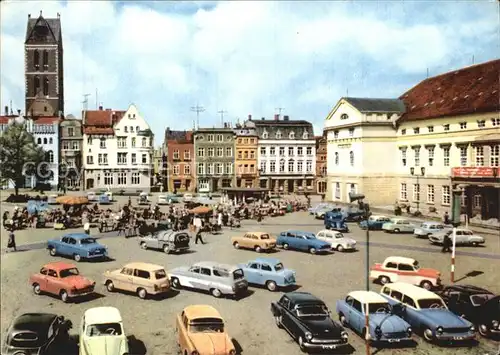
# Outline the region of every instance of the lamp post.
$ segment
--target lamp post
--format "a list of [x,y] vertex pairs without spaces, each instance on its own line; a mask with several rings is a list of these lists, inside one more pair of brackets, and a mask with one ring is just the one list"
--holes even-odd
[[420,198],[421,191],[420,187],[419,178],[425,176],[425,167],[421,167],[420,170],[420,174],[416,173],[414,166],[409,169],[412,176],[416,176],[418,189],[418,198],[416,202],[417,204],[417,212],[415,213],[419,214]]

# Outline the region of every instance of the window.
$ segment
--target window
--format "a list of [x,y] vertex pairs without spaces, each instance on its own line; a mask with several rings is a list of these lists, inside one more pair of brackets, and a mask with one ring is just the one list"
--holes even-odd
[[500,126],[500,118],[492,118],[491,121],[492,122],[492,126]]
[[93,156],[87,156],[87,164],[91,165],[92,163],[93,165]]
[[98,164],[101,165],[103,164],[103,154],[98,154]]
[[289,139],[295,139],[295,131],[294,133],[293,131],[289,133]]
[[[255,159],[255,152],[256,151],[252,150],[250,152],[250,159]],[[229,147],[228,149],[230,149]]]
[[104,175],[104,184],[107,185],[113,185],[113,175],[109,172],[105,172]]
[[214,155],[214,148],[211,148],[211,147],[207,149],[207,156],[209,157],[213,157]]
[[223,142],[223,135],[221,134],[217,134],[216,137],[216,141],[219,142]]
[[124,137],[118,137],[117,140],[117,144],[118,148],[126,148],[126,138]]
[[278,130],[276,133],[275,137],[277,138],[275,139],[281,139],[282,137],[282,133]]
[[125,172],[119,172],[118,175],[118,185],[127,185],[127,177]]
[[184,167],[184,175],[190,175],[190,166],[189,164],[185,164]]
[[[232,147],[226,147],[226,157],[232,157],[233,153],[232,155]],[[252,150],[252,154],[251,158],[254,158],[254,153]]]
[[[62,150],[69,150],[69,142],[67,141],[63,141],[62,144]],[[39,144],[41,143],[41,139],[39,138],[38,137],[39,142],[37,143]]]
[[279,172],[281,173],[285,171],[285,160],[283,159],[281,160],[280,161]]
[[338,167],[339,163],[339,153],[337,152],[335,152],[335,165],[337,165]]
[[475,149],[475,158],[476,166],[481,167],[482,165],[483,167],[485,162],[484,157],[484,147],[482,146],[476,146]]
[[135,148],[136,146],[136,139],[137,138],[133,137],[132,136],[131,143],[132,148]]
[[243,155],[241,154],[243,154],[241,150],[238,150],[238,158],[239,160],[243,159]]
[[126,164],[127,162],[127,153],[117,153],[117,164]]
[[462,129],[462,130],[467,128],[467,122],[460,122],[460,129]]
[[481,208],[481,195],[477,194],[475,196],[474,194],[473,203],[473,207],[477,209],[477,208]]
[[128,127],[126,126],[124,126],[124,132],[127,133],[128,133]]
[[[403,303],[411,307],[416,308],[416,305],[413,299],[405,295],[403,298],[402,303]],[[413,271],[413,266],[412,269]]]
[[47,70],[49,65],[48,62],[48,52],[49,51],[45,50],[43,52],[43,64],[44,70]]
[[420,148],[418,147],[419,148],[414,148],[414,164],[416,167],[420,166]]
[[306,151],[307,156],[312,156],[312,147],[308,147],[307,146]]
[[177,149],[173,151],[173,159],[178,160],[179,160],[180,156],[180,153],[178,149]]
[[354,194],[355,192],[356,194],[356,184],[351,184],[353,183],[349,184],[349,192]]
[[297,154],[298,156],[302,156],[303,154],[303,147],[297,147]]
[[275,161],[271,161],[270,164],[270,173],[272,173],[276,172],[276,163]]
[[353,137],[354,135],[354,128],[350,128],[349,131],[349,137]]
[[443,147],[443,165],[447,167],[448,166],[450,166],[450,148],[448,147]]
[[450,129],[450,124],[444,124],[443,127],[444,132],[445,131],[449,131]]
[[40,63],[40,54],[38,50],[35,50],[34,53],[33,58],[35,69],[39,69]]
[[175,175],[179,175],[180,171],[180,167],[179,164],[177,164],[173,166],[173,174]]
[[434,147],[428,147],[428,160],[429,166],[433,166],[434,157],[434,153],[435,149]]
[[146,164],[147,162],[147,154],[142,154],[142,164]]
[[288,172],[293,172],[294,170],[294,160],[292,159],[288,161]]
[[38,94],[38,92],[40,89],[40,78],[39,76],[35,76],[33,83],[34,96]]
[[354,158],[354,152],[352,151],[351,150],[349,154],[350,158],[350,165],[353,166],[354,166],[354,161],[355,163]]
[[402,149],[400,150],[401,154],[401,160],[402,166],[406,166],[407,164],[407,151],[406,149]]
[[263,139],[267,139],[269,135],[268,136],[268,132],[263,132],[262,137]]
[[49,94],[49,80],[46,76],[43,81],[43,95],[48,96]]
[[307,131],[306,130],[303,134],[303,138],[304,140],[308,139],[309,135]]
[[131,156],[131,163],[135,165],[136,163],[137,165],[136,154],[137,153],[132,153]]
[[43,140],[43,144],[47,144],[48,143],[47,138],[44,138]]
[[353,308],[359,312],[363,314],[362,309],[361,303],[357,300],[353,300]]
[[145,137],[143,137],[141,141],[141,143],[142,147],[146,147],[147,145],[147,141]]
[[334,139],[338,139],[339,135],[339,131],[337,130],[335,131],[334,132]]
[[213,134],[209,134],[207,137],[207,139],[209,142],[213,142],[214,140],[214,136]]
[[345,114],[341,114],[340,119],[348,119],[348,115],[344,113]]
[[222,175],[223,173],[223,164],[221,163],[216,163],[215,165],[216,171],[214,172],[218,175]]
[[435,190],[434,185],[428,185],[427,188],[427,202],[430,203],[434,203],[435,201]]
[[435,132],[434,131],[434,126],[428,126],[427,129],[428,127],[428,132],[431,133]]
[[400,190],[400,199],[406,201],[408,200],[407,189],[407,184],[405,183],[401,183]]
[[485,126],[485,120],[478,120],[477,123],[478,128],[484,128]]
[[340,200],[341,196],[341,189],[340,184],[341,183],[337,182],[335,184],[335,198],[338,200]]
[[498,167],[499,165],[500,147],[500,145],[494,145],[490,146],[490,166],[493,167]]
[[188,150],[184,150],[184,160],[190,160],[190,151]]
[[398,266],[398,270],[401,271],[414,271],[414,269],[412,265],[406,264],[399,264]]
[[449,185],[446,185],[442,186],[442,204],[445,205],[449,205],[450,203],[450,187]]
[[213,175],[214,173],[214,164],[212,163],[208,164],[207,165],[207,174],[209,175]]
[[198,163],[198,175],[204,175],[205,173],[205,164],[203,163]]
[[101,149],[105,149],[106,147],[106,140],[105,138],[101,138],[100,141],[100,147]]
[[401,135],[406,135],[406,129],[402,129],[401,131]]
[[300,173],[303,171],[303,163],[302,161],[298,161],[297,164],[297,172]]
[[420,132],[420,131],[419,127],[417,127],[413,128],[414,135],[415,134],[419,134]]
[[261,156],[265,156],[266,154],[266,147],[261,147],[260,150],[260,154]]
[[217,157],[222,157],[223,155],[223,148],[221,147],[217,147],[216,152]]
[[306,164],[306,169],[307,173],[311,173],[312,171],[312,161],[307,161]]
[[[137,133],[138,132],[140,131],[140,127],[138,126],[135,127]],[[135,118],[135,114],[134,113],[132,118]]]
[[232,175],[233,173],[233,163],[226,163],[225,167],[225,171],[226,175]]
[[279,154],[280,156],[284,156],[285,154],[285,147],[279,147]]
[[198,148],[197,153],[199,157],[204,157],[205,150],[203,149],[205,148]]
[[140,173],[138,172],[133,172],[131,178],[131,184],[134,185],[139,185],[140,183]]
[[413,187],[413,200],[416,201],[420,201],[420,184],[414,184]]
[[460,165],[463,166],[467,166],[467,146],[461,146],[460,148],[459,146],[460,152]]
[[42,144],[42,139],[40,138],[37,139],[37,144]]
[[261,171],[259,172],[263,174],[266,173],[266,163],[265,161],[261,161],[260,165],[260,169]]
[[275,156],[275,148],[276,147],[272,146],[270,148],[270,154],[271,156]]

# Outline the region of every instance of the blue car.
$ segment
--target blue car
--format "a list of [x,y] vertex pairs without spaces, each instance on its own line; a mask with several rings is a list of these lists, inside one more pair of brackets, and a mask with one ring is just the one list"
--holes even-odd
[[365,337],[366,328],[365,315],[368,307],[369,321],[369,329],[370,339],[375,342],[398,343],[411,340],[412,331],[411,326],[398,315],[403,308],[396,306],[391,306],[387,300],[376,292],[370,291],[353,291],[347,295],[346,299],[337,301],[336,306],[337,313],[340,321],[344,327],[349,327],[359,334]]
[[366,220],[360,221],[359,225],[361,229],[378,230],[382,230],[382,226],[386,223],[391,222],[391,219],[385,216],[372,215]]
[[279,288],[285,288],[296,284],[296,282],[294,270],[284,268],[283,264],[278,259],[272,258],[257,258],[244,264],[237,265],[243,270],[248,283],[258,285],[265,286],[270,291],[275,291]]
[[108,257],[107,248],[96,241],[97,240],[83,233],[70,233],[64,235],[59,239],[53,239],[48,241],[47,248],[51,256],[55,256],[58,255],[70,257],[78,262],[83,259],[91,260],[92,259],[104,259]]
[[346,233],[350,231],[349,230],[348,226],[345,222],[345,218],[342,212],[337,212],[331,211],[326,213],[324,217],[324,225],[326,229],[333,230]]
[[381,291],[381,295],[388,300],[391,305],[400,305],[404,308],[401,313],[401,317],[412,326],[415,332],[419,332],[427,342],[441,342],[466,341],[474,339],[476,330],[473,324],[465,319],[451,312],[447,307],[441,297],[434,293],[425,289],[406,283],[394,283],[385,285]]
[[323,241],[316,238],[315,234],[310,232],[296,231],[284,231],[286,232],[281,232],[276,241],[276,245],[285,249],[292,249],[310,252],[312,254],[330,252],[331,250],[331,245],[328,243]]
[[424,222],[418,227],[414,229],[413,234],[414,234],[416,238],[427,238],[431,235],[435,233],[441,232],[445,230],[451,229],[453,227],[450,225],[446,225],[442,223],[434,221],[430,221],[432,222]]

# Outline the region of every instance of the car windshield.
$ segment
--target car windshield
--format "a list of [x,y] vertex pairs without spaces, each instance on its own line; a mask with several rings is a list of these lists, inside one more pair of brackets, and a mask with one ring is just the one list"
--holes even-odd
[[267,234],[262,234],[260,237],[260,239],[270,239],[270,236]]
[[96,324],[88,325],[86,329],[86,335],[90,337],[97,336],[122,335],[122,328],[120,323],[105,323],[101,324]]
[[305,239],[311,240],[312,239],[316,239],[315,235],[313,234],[309,234],[307,235],[306,235],[301,236]]
[[328,308],[324,305],[310,305],[306,306],[302,306],[298,308],[297,309],[297,315],[300,317],[304,317],[319,316],[323,317],[328,316]]
[[336,233],[335,236],[336,239],[340,239],[344,237],[342,233]]
[[163,269],[159,269],[161,270],[157,270],[153,273],[155,274],[155,277],[158,281],[158,279],[162,279],[167,277],[166,271]]
[[390,313],[390,307],[388,303],[370,303],[368,308],[369,310],[369,314],[376,313]]
[[77,268],[68,268],[70,269],[65,269],[60,271],[60,278],[62,278],[79,275],[79,272]]
[[419,265],[418,261],[414,261],[413,266],[415,271],[419,270],[420,269],[420,265]]
[[28,332],[23,332],[15,334],[14,336],[10,338],[8,342],[11,346],[21,348],[34,348],[42,346],[46,339],[41,339],[37,334],[33,332],[27,331]]
[[444,304],[441,299],[437,298],[431,298],[427,299],[422,299],[418,300],[418,304],[421,309],[431,309],[446,308]]
[[276,263],[278,264],[274,265],[275,271],[278,271],[276,272],[283,270],[284,268],[283,264],[281,263]]
[[213,333],[211,332],[224,333],[224,324],[222,319],[216,318],[200,318],[192,320],[189,324],[191,333],[199,333],[206,332]]
[[92,238],[85,238],[80,240],[80,244],[92,244],[96,243],[96,239]]
[[475,306],[480,306],[482,305],[491,299],[495,297],[493,294],[475,294],[470,297],[471,303]]
[[233,276],[234,280],[243,279],[244,277],[244,273],[242,269],[238,269],[233,272]]

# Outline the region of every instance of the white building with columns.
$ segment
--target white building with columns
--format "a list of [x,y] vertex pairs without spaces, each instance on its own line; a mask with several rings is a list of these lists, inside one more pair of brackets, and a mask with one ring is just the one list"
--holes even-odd
[[149,189],[151,185],[151,178],[153,174],[153,161],[154,137],[148,124],[133,103],[126,111],[118,111],[99,107],[99,110],[91,111],[83,111],[82,115],[83,125],[83,160],[85,189],[106,189],[135,191]]

